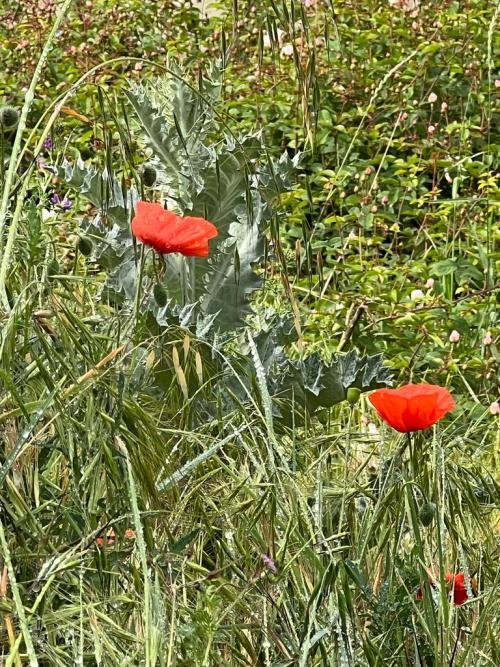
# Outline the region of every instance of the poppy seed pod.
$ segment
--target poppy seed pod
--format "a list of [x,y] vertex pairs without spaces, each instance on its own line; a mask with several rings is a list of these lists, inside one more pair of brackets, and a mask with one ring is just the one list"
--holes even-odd
[[0,129],[10,131],[16,128],[19,122],[20,115],[18,110],[11,106],[5,106],[0,109]]
[[421,507],[418,515],[420,521],[423,526],[428,527],[433,522],[436,512],[436,504],[429,502],[425,502]]
[[48,262],[47,269],[47,274],[49,278],[60,273],[60,266],[58,260],[54,258]]
[[77,245],[79,251],[82,255],[87,256],[91,254],[93,246],[92,240],[88,237],[84,236],[79,238]]
[[161,308],[165,307],[167,303],[168,299],[168,294],[166,288],[160,283],[154,284],[153,293],[154,299],[157,305]]
[[355,405],[358,401],[361,394],[361,390],[357,388],[353,387],[352,387],[347,390],[347,401],[348,401],[350,405]]
[[142,178],[143,184],[147,187],[152,187],[156,182],[157,172],[154,166],[148,163],[149,164],[144,165],[142,172]]
[[367,501],[365,496],[360,496],[356,498],[355,503],[356,510],[361,519],[362,519],[367,509]]

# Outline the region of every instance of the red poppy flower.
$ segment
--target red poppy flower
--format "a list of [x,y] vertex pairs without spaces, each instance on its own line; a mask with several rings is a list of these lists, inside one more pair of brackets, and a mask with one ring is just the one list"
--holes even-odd
[[424,384],[409,384],[397,389],[378,389],[370,395],[369,399],[382,419],[397,431],[404,433],[427,429],[438,421],[446,414],[455,407],[455,401],[447,389],[436,385]]
[[[456,573],[458,574],[449,573],[445,573],[444,580],[450,592],[453,596],[453,603],[458,606],[464,604],[468,599],[468,595],[465,580],[465,576],[463,572]],[[436,589],[436,584],[439,579],[439,574],[428,570],[429,574],[429,582],[432,587]],[[416,595],[417,600],[423,600],[423,591],[420,587]],[[471,583],[471,585],[474,591],[475,584],[474,579]]]
[[218,235],[217,227],[203,218],[197,217],[181,217],[171,211],[165,210],[160,204],[139,201],[136,206],[135,216],[132,222],[132,233],[143,243],[152,247],[158,252],[164,254],[178,252],[186,256],[207,257],[209,252],[208,240]]

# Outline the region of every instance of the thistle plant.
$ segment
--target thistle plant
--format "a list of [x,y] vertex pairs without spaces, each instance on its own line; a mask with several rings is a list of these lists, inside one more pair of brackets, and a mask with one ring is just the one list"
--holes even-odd
[[[135,187],[124,188],[109,167],[99,172],[80,161],[62,164],[56,172],[99,209],[96,217],[82,221],[82,245],[87,255],[106,270],[107,278],[100,295],[130,312],[136,326],[146,325],[151,333],[173,325],[184,327],[191,335],[208,343],[204,353],[213,358],[214,350],[223,376],[232,364],[222,352],[227,342],[241,335],[253,311],[252,296],[264,285],[264,258],[273,254],[268,232],[271,223],[280,224],[279,196],[291,187],[300,156],[291,159],[286,153],[273,160],[267,153],[261,133],[235,137],[219,112],[222,71],[215,65],[205,76],[200,76],[195,87],[176,70],[152,83],[132,87],[126,94],[135,115],[129,119],[134,138],[147,157]],[[255,339],[257,354],[265,372],[277,418],[289,423],[303,423],[307,416],[346,400],[349,389],[365,391],[386,385],[391,379],[380,355],[360,358],[354,350],[324,363],[318,354],[292,361],[285,351],[297,338],[296,327],[273,315]],[[257,372],[249,357],[237,360],[242,377],[229,379],[230,395],[226,394],[228,408],[247,395]],[[292,405],[295,416],[290,420],[290,408],[283,409],[283,404]],[[238,347],[246,345],[242,337]]]

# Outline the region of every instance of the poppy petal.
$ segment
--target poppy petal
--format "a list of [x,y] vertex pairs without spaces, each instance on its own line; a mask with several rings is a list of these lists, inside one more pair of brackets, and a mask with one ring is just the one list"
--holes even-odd
[[171,238],[175,230],[178,216],[174,213],[166,210],[159,204],[151,204],[140,201],[136,207],[136,214],[132,222],[132,233],[143,243],[152,247],[160,253],[166,253],[171,252]]
[[194,236],[196,232],[201,237],[208,239],[212,239],[218,235],[218,231],[215,225],[203,218],[197,217],[187,216],[181,219],[185,228],[189,228],[190,234]]
[[467,601],[468,597],[467,589],[465,583],[465,576],[463,572],[453,575],[452,576],[453,596],[453,600],[454,604],[458,605],[462,605]]
[[218,235],[216,227],[211,223],[202,218],[190,217],[184,217],[175,231],[175,239],[172,243],[172,247],[176,248],[183,254],[189,256],[199,256],[204,257],[208,256],[209,248],[208,240]]
[[203,218],[190,216],[184,217],[178,216],[174,212],[166,210],[159,204],[140,201],[136,205],[136,213],[132,223],[132,232],[141,242],[154,248],[157,252],[165,254],[176,252],[189,256],[208,257],[209,247],[208,241],[218,235],[217,227]]
[[406,424],[404,419],[407,409],[407,402],[406,398],[393,393],[389,390],[377,390],[369,396],[369,400],[375,408],[382,419],[398,432],[406,432]]

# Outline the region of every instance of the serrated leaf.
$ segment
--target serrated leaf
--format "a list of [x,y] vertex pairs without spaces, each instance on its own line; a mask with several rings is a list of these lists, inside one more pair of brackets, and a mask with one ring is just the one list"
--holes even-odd
[[62,165],[55,170],[59,176],[71,187],[76,189],[101,211],[102,216],[123,229],[128,227],[130,214],[137,200],[137,194],[135,190],[129,190],[124,193],[120,183],[105,170],[101,172],[85,164],[80,158],[73,164],[65,160]]
[[281,397],[293,398],[299,405],[303,405],[311,415],[319,408],[329,408],[347,399],[347,390],[353,387],[365,392],[389,384],[391,380],[390,370],[383,365],[382,355],[361,356],[354,350],[344,355],[337,355],[328,363],[323,362],[316,353],[301,361],[282,360],[275,385],[278,393]]
[[[234,242],[218,254],[207,277],[207,284],[201,302],[201,311],[207,315],[217,314],[217,325],[223,332],[243,325],[246,316],[252,312],[249,296],[261,286],[262,278],[254,272],[254,266],[263,255],[264,247],[264,239],[256,225],[239,224],[234,231],[239,235],[234,237]],[[235,271],[234,252],[237,249],[239,259],[239,271]]]

